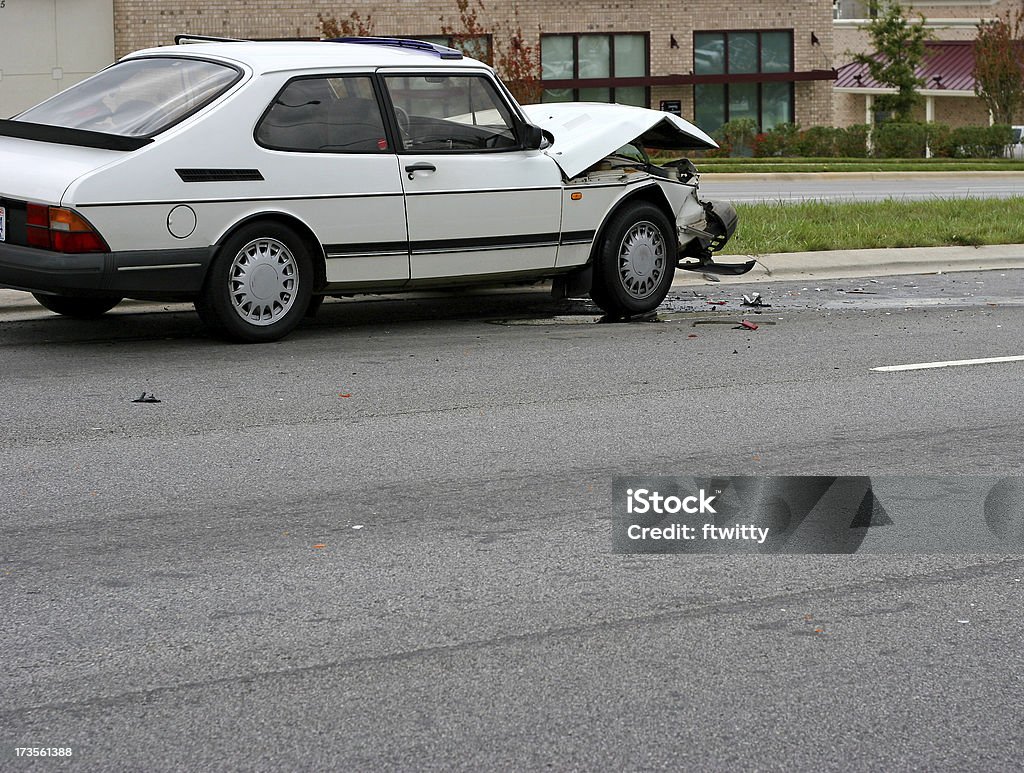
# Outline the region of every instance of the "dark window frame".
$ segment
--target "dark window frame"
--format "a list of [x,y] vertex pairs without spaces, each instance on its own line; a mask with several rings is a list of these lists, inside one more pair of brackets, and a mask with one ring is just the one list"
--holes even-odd
[[[618,30],[614,32],[572,33],[542,33],[539,39],[542,52],[544,38],[563,37],[573,37],[573,70],[571,79],[575,84],[557,89],[568,88],[572,93],[572,102],[580,101],[579,90],[590,88],[608,88],[611,102],[615,102],[615,93],[617,88],[638,88],[634,85],[618,85],[614,83],[621,78],[616,75],[614,36],[619,35],[640,35],[644,38],[645,63],[643,76],[620,76],[624,78],[650,77],[651,63],[651,49],[650,45],[651,33],[647,31]],[[609,76],[605,78],[581,78],[579,74],[579,41],[580,37],[603,37],[608,39],[609,49]],[[651,89],[648,84],[643,87],[645,105],[649,107],[651,98]],[[545,90],[542,70],[539,85],[541,89]]]
[[[749,76],[765,75],[772,76],[784,75],[797,72],[795,66],[795,28],[737,28],[733,29],[716,29],[696,30],[692,32],[693,73],[699,75],[696,71],[697,35],[723,35],[723,72],[719,74],[723,78],[722,83],[694,84],[693,91],[694,119],[696,115],[696,93],[697,85],[711,86],[720,84],[723,95],[723,123],[730,122],[730,85],[729,76],[743,76],[743,81],[737,79],[736,83],[754,83],[757,88],[757,123],[760,131],[764,124],[763,97],[763,87],[765,83],[778,81],[777,79],[761,81],[753,79]],[[757,70],[753,72],[731,73],[729,69],[729,36],[736,33],[757,34]],[[781,33],[789,33],[789,70],[781,71],[766,71],[762,70],[763,60],[763,50],[762,37],[763,33]],[[795,83],[789,80],[789,112],[787,122],[792,123],[795,119]]]

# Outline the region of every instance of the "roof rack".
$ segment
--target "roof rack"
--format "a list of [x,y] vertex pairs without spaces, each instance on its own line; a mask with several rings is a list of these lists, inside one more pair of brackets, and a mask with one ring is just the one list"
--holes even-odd
[[413,39],[378,37],[339,37],[325,40],[325,42],[363,44],[389,46],[435,53],[442,59],[449,60],[460,60],[464,57],[461,52],[455,49],[440,45]]
[[211,42],[248,42],[244,39],[190,34],[179,34],[174,37],[174,44],[178,45],[190,43]]

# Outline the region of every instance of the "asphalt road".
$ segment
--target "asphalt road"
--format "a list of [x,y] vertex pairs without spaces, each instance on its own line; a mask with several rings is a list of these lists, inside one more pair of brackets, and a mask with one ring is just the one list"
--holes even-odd
[[701,189],[704,196],[746,203],[811,200],[844,201],[854,200],[876,201],[890,198],[904,200],[925,200],[937,198],[1006,198],[1024,195],[1024,174],[1006,174],[948,175],[940,173],[920,174],[903,173],[870,175],[864,174],[801,174],[734,177],[724,174],[702,176]]
[[[960,551],[927,555],[781,556],[622,556],[609,553],[611,477],[639,473],[931,475],[1019,474],[1023,362],[883,374],[870,369],[883,365],[1024,354],[1020,333],[1024,271],[797,283],[717,284],[674,290],[658,323],[596,324],[597,312],[583,303],[553,303],[538,293],[332,303],[283,343],[233,347],[206,338],[193,314],[131,304],[98,323],[73,323],[39,311],[0,320],[0,609],[0,770],[575,769],[1009,770],[1020,766],[1024,556]],[[17,758],[16,747],[71,747],[72,761]],[[740,294],[760,290],[771,309],[742,308]],[[733,328],[741,317],[757,321],[757,331]],[[145,391],[162,402],[133,403]]]

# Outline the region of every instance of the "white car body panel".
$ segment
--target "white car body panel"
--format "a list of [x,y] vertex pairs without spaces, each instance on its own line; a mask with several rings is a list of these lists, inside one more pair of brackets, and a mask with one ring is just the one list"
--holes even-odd
[[0,196],[29,199],[41,204],[59,205],[67,189],[80,177],[124,158],[124,154],[116,151],[44,143],[16,138],[0,137]]
[[676,115],[631,106],[597,103],[555,103],[522,106],[527,117],[534,123],[552,134],[554,142],[547,152],[558,164],[569,179],[575,177],[621,147],[653,130],[660,130],[661,135],[676,136],[676,142],[664,146],[679,149],[709,147],[719,147],[712,138],[694,125]]
[[[540,151],[515,151],[484,154],[405,154],[400,157],[403,166],[426,162],[436,167],[436,171],[418,171],[403,178],[411,251],[411,278],[415,280],[452,276],[514,272],[555,267],[560,225],[561,175],[555,163]],[[474,244],[491,244],[491,250],[471,249]],[[517,239],[528,243],[515,247]]]

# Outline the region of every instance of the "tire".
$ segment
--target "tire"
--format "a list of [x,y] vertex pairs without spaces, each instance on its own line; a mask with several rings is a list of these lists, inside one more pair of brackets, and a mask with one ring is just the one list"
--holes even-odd
[[646,202],[637,202],[627,205],[613,214],[605,229],[604,236],[595,259],[591,297],[600,308],[613,317],[626,317],[651,312],[661,304],[669,291],[677,262],[677,250],[675,232],[668,218],[657,206]]
[[32,293],[38,303],[47,309],[61,315],[76,319],[94,319],[103,315],[121,302],[122,297],[75,297]]
[[221,246],[208,274],[201,296],[196,302],[196,309],[205,325],[218,336],[241,342],[268,342],[278,340],[293,330],[303,318],[310,303],[314,275],[311,257],[300,237],[287,226],[271,222],[255,222],[246,225],[237,231]]

